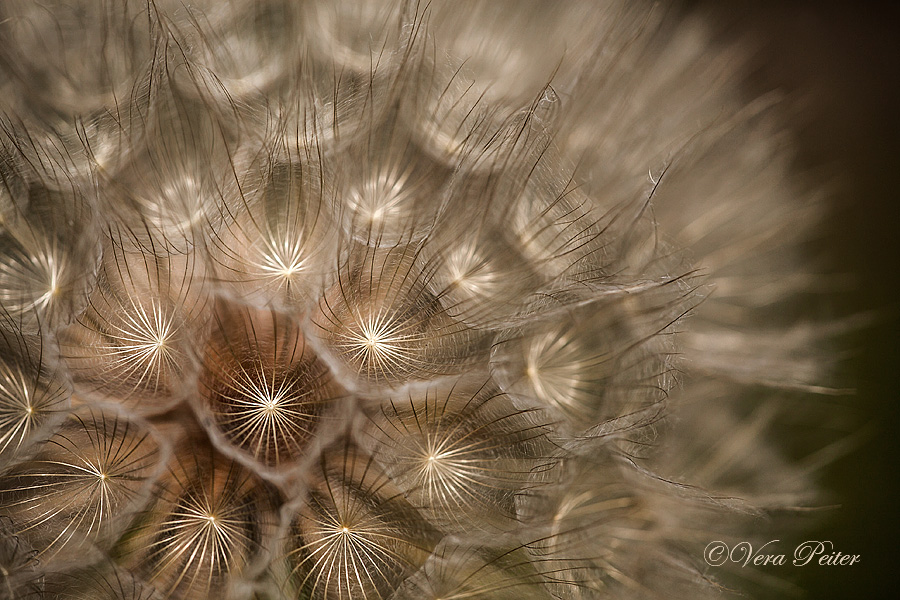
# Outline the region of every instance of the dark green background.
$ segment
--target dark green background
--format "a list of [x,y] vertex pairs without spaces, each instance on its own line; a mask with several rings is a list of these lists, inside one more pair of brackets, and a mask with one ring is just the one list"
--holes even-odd
[[[814,599],[859,598],[895,598],[900,592],[900,469],[900,319],[900,107],[900,9],[883,3],[815,2],[721,2],[701,1],[688,4],[688,10],[712,11],[722,22],[724,39],[749,35],[763,46],[747,93],[753,95],[777,88],[791,93],[793,98],[804,98],[802,116],[792,124],[801,146],[801,163],[834,174],[842,184],[835,195],[838,209],[823,240],[835,269],[855,274],[853,290],[834,298],[837,313],[877,310],[875,324],[851,336],[849,345],[855,350],[844,373],[858,394],[839,401],[848,406],[846,429],[865,434],[855,450],[831,463],[820,479],[841,508],[819,515],[808,538],[834,541],[835,549],[861,556],[861,564],[850,567],[785,567],[772,572],[809,590],[804,597]],[[793,551],[794,539],[783,546]]]

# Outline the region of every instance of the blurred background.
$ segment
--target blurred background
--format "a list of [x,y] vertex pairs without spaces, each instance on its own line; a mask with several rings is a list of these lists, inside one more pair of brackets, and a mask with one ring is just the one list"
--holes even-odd
[[[769,572],[807,590],[805,597],[816,599],[896,597],[900,539],[900,420],[900,268],[900,37],[900,7],[883,3],[855,3],[818,0],[797,2],[727,2],[698,1],[689,4],[687,9],[713,12],[722,21],[724,37],[751,36],[763,47],[747,93],[754,95],[776,89],[788,92],[799,114],[793,125],[801,148],[800,163],[836,179],[838,210],[829,221],[831,229],[823,239],[839,269],[853,274],[853,289],[841,297],[839,311],[873,312],[874,324],[851,337],[848,376],[858,393],[850,398],[821,400],[848,405],[848,429],[860,432],[860,442],[826,468],[822,482],[839,508],[818,514],[808,539],[831,540],[838,551],[861,555],[861,563],[850,567],[783,567]],[[797,545],[784,540],[786,548]]]

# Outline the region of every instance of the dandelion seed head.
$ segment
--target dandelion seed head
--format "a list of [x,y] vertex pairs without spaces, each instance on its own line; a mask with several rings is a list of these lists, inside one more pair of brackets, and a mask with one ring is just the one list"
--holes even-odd
[[403,214],[404,204],[411,200],[404,191],[407,176],[392,177],[387,174],[379,174],[375,179],[368,182],[360,189],[354,189],[349,193],[348,204],[349,209],[360,215],[364,223],[374,226],[389,218],[397,219]]
[[53,306],[62,292],[61,283],[66,261],[57,255],[58,250],[51,247],[44,247],[34,253],[26,254],[27,249],[20,249],[17,253],[4,256],[0,260],[0,300],[7,311],[14,315],[25,315],[33,311],[43,315],[53,310]]
[[201,379],[200,393],[213,420],[215,431],[251,458],[273,468],[284,467],[303,457],[307,444],[317,432],[326,407],[343,393],[314,352],[306,346],[304,337],[297,323],[286,315],[267,311],[247,311],[238,307],[224,306],[220,310],[217,330],[207,352]]
[[425,524],[405,501],[390,494],[389,483],[373,464],[357,451],[348,449],[321,461],[321,473],[311,489],[309,498],[292,522],[293,532],[287,555],[293,568],[293,580],[297,590],[320,596],[378,598],[390,594],[400,582],[422,563],[436,542],[438,533]]
[[584,353],[575,340],[568,339],[564,336],[558,336],[551,333],[542,338],[537,339],[526,349],[525,364],[525,373],[536,396],[542,401],[560,407],[567,407],[578,402],[578,392],[586,365],[579,359]]
[[59,380],[58,373],[47,373],[39,361],[44,349],[44,341],[42,335],[34,336],[17,335],[4,331],[0,331],[0,407],[0,457],[5,461],[30,444],[38,433],[53,419],[60,415],[68,404],[70,390]]
[[36,456],[18,465],[2,478],[5,483],[2,501],[3,512],[20,528],[20,534],[31,539],[41,555],[52,557],[64,552],[68,555],[83,550],[88,544],[102,542],[111,528],[124,526],[123,520],[146,499],[147,487],[153,478],[160,449],[155,439],[139,426],[116,415],[90,411],[83,411],[72,415]]
[[475,250],[462,247],[452,252],[447,259],[448,276],[452,283],[461,287],[468,293],[474,296],[486,296],[489,288],[496,280],[496,276],[485,263],[485,259]]
[[[93,312],[88,313],[70,332],[71,337],[66,339],[66,352],[73,367],[77,369],[88,360],[101,363],[104,374],[119,381],[110,381],[91,372],[92,385],[114,389],[120,386],[127,390],[119,400],[128,400],[129,396],[140,398],[163,390],[172,383],[175,375],[183,371],[189,356],[184,348],[185,339],[184,327],[174,306],[157,297],[147,299],[123,298],[118,295],[109,295],[92,304]],[[90,348],[75,347],[80,336],[85,336],[94,343]]]
[[15,440],[14,450],[19,447],[35,427],[37,410],[34,404],[33,390],[24,372],[10,365],[0,362],[0,452],[5,452]]
[[151,1],[10,0],[0,3],[0,593],[116,599],[279,597],[319,600],[707,597],[733,587],[727,570],[699,570],[704,540],[767,535],[743,515],[795,513],[817,501],[811,468],[794,460],[808,436],[782,451],[777,437],[797,422],[813,432],[818,414],[782,394],[842,393],[821,382],[831,366],[825,346],[848,326],[826,325],[803,312],[825,295],[809,251],[827,213],[822,185],[799,172],[778,98],[747,99],[741,73],[755,67],[754,40],[728,40],[705,11],[626,2],[459,2],[308,0]]
[[272,517],[268,491],[248,472],[238,465],[214,455],[209,447],[198,448],[190,457],[182,455],[161,478],[154,502],[147,508],[127,544],[121,550],[128,566],[166,595],[187,598],[206,598],[227,588],[230,577],[237,578],[260,551],[261,536],[271,533]]
[[193,336],[202,328],[204,295],[193,278],[192,262],[171,257],[153,264],[126,244],[130,240],[120,239],[105,251],[98,285],[89,298],[87,307],[72,324],[61,332],[61,353],[73,376],[76,389],[85,396],[101,397],[146,414],[164,411],[175,403],[182,384],[194,367]]
[[359,376],[376,381],[401,377],[421,360],[422,349],[427,340],[421,317],[389,306],[382,307],[359,304],[336,307],[341,313],[332,317],[330,308],[325,315],[329,324],[333,323],[334,331],[328,331],[328,337],[335,351]]
[[[544,435],[543,427],[515,409],[506,397],[498,394],[488,385],[469,381],[458,383],[456,387],[434,385],[420,393],[394,399],[377,414],[371,416],[371,427],[366,430],[375,458],[409,500],[446,529],[479,527],[489,531],[497,531],[509,526],[514,517],[513,492],[529,479],[531,471],[539,468]],[[487,506],[493,506],[491,511],[483,510]]]
[[257,306],[270,306],[281,310],[292,311],[303,309],[316,296],[337,252],[336,230],[325,204],[326,184],[318,169],[319,159],[311,156],[311,149],[297,148],[298,140],[291,142],[272,142],[279,149],[260,157],[246,159],[251,165],[234,194],[241,200],[233,207],[224,195],[218,202],[218,208],[224,215],[224,224],[212,236],[210,249],[217,276],[226,286],[230,295]]
[[428,276],[415,261],[416,246],[402,245],[378,250],[361,244],[354,244],[345,264],[340,267],[341,280],[326,291],[312,320],[325,347],[358,386],[384,388],[412,380],[427,380],[441,374],[461,374],[480,353],[486,352],[487,336],[473,331],[450,316],[440,300],[427,286]]

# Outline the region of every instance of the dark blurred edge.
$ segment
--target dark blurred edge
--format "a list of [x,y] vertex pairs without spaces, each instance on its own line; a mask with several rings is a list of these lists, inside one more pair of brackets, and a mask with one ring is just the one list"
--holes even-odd
[[856,274],[856,287],[838,310],[879,311],[876,324],[851,338],[856,350],[847,369],[859,394],[846,400],[856,421],[848,427],[872,430],[859,448],[829,465],[820,480],[842,506],[819,521],[806,538],[833,541],[836,550],[861,556],[861,563],[852,567],[806,566],[778,572],[807,590],[805,598],[817,599],[897,597],[900,552],[900,393],[895,381],[900,373],[900,156],[900,6],[884,3],[817,1],[788,2],[766,1],[721,2],[701,0],[689,3],[689,9],[712,12],[722,20],[724,37],[750,35],[763,45],[748,91],[753,96],[776,88],[805,99],[803,116],[793,124],[801,149],[800,163],[835,173],[844,183],[836,195],[838,206],[826,238],[833,247],[836,268]]

